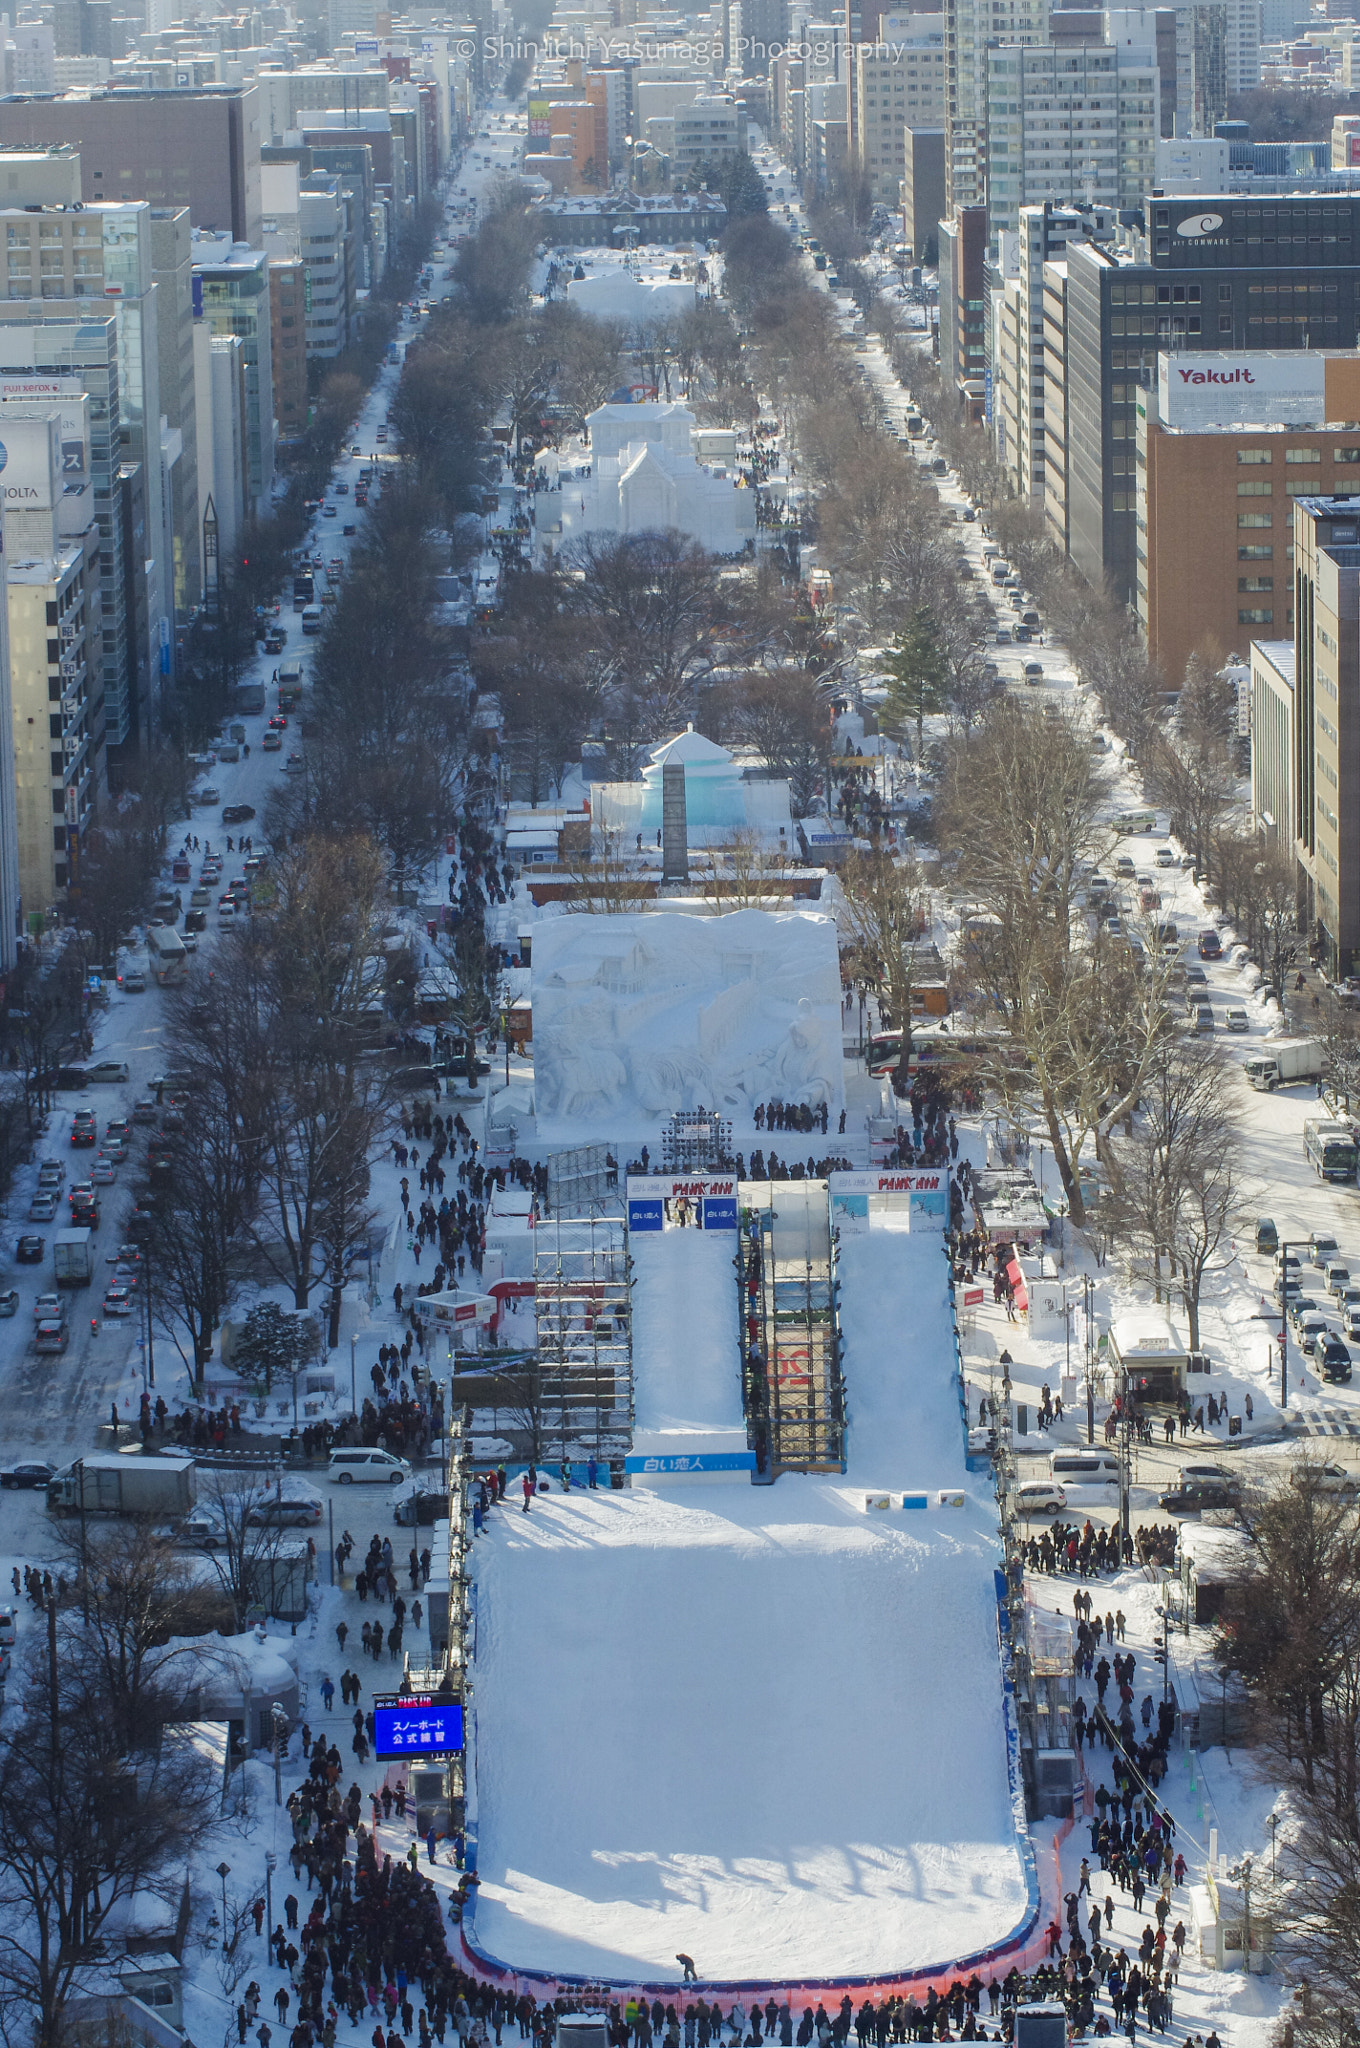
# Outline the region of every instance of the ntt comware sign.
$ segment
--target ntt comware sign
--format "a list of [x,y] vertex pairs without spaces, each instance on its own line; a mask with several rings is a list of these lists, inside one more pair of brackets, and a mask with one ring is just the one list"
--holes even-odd
[[1242,351],[1162,354],[1160,358],[1159,412],[1165,426],[1188,429],[1238,425],[1316,427],[1325,422],[1325,356],[1313,351]]

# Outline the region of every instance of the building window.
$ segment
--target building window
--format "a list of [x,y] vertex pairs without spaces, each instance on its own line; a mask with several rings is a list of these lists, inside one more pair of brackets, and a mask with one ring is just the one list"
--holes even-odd
[[1238,623],[1244,625],[1273,624],[1273,610],[1268,608],[1238,608]]
[[1317,464],[1321,462],[1321,451],[1315,448],[1298,448],[1286,450],[1285,459],[1286,464]]
[[1233,326],[1231,314],[1220,314],[1218,324],[1219,335],[1231,335]]
[[1273,546],[1269,544],[1248,544],[1239,546],[1237,552],[1239,561],[1260,560],[1269,560],[1273,558]]
[[1360,446],[1338,446],[1333,449],[1333,462],[1339,464],[1360,464]]
[[1272,523],[1272,516],[1270,512],[1258,513],[1245,513],[1239,512],[1237,516],[1237,525],[1239,529],[1266,528],[1270,527]]
[[1272,461],[1272,451],[1268,449],[1239,449],[1235,455],[1238,466],[1269,466]]
[[1273,591],[1273,576],[1247,576],[1238,578],[1238,593],[1253,593]]
[[1263,497],[1272,495],[1272,485],[1269,480],[1259,479],[1247,479],[1238,481],[1236,492],[1239,497]]

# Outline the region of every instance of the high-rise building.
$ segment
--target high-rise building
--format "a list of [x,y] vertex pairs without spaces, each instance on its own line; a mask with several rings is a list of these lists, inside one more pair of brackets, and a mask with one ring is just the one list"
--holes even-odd
[[7,471],[22,477],[25,496],[24,532],[6,548],[6,628],[20,890],[24,915],[50,912],[79,880],[81,848],[102,792],[105,741],[98,682],[102,623],[98,526],[92,521],[81,535],[61,533],[65,440],[57,411],[4,419]]
[[86,203],[143,200],[157,206],[187,206],[193,225],[257,245],[260,233],[260,129],[256,86],[220,86],[146,93],[128,88],[60,97],[0,99],[0,149],[46,148],[65,143],[80,152],[82,197]]
[[944,15],[913,16],[909,25],[885,40],[860,43],[853,47],[856,126],[860,155],[875,201],[896,202],[906,170],[906,141],[908,128],[939,127],[944,119]]
[[216,337],[234,337],[241,342],[246,377],[247,517],[261,517],[266,511],[274,473],[274,408],[269,271],[269,260],[264,251],[195,232],[193,239],[193,267],[196,317],[202,317]]
[[306,266],[299,258],[269,257],[271,325],[271,345],[275,411],[281,442],[297,438],[305,429],[309,418],[307,360],[308,279]]
[[1303,876],[1310,929],[1332,977],[1353,972],[1360,949],[1360,495],[1297,498],[1294,509],[1295,644],[1292,753],[1293,839]]
[[904,239],[917,263],[937,264],[939,253],[938,232],[945,201],[945,131],[943,126],[916,128],[909,125],[904,132],[904,167],[901,192]]
[[947,386],[969,396],[974,417],[982,417],[986,371],[986,264],[988,241],[988,219],[985,205],[962,208],[950,219],[941,219],[939,230],[940,367]]
[[1047,384],[1045,338],[1045,266],[1060,257],[1070,239],[1107,242],[1113,234],[1113,217],[1110,209],[1065,207],[1052,202],[1020,209],[1014,277],[1002,285],[1003,305],[996,309],[1006,346],[995,351],[992,386],[992,430],[998,460],[1019,496],[1038,510],[1044,501],[1047,472],[1047,430],[1051,399]]
[[988,53],[994,46],[1038,43],[1044,39],[1049,11],[1043,0],[945,0],[946,149],[946,211],[951,218],[963,208],[986,204],[988,184],[987,130]]
[[1360,319],[1360,196],[1300,194],[1252,205],[1238,195],[1190,201],[1154,196],[1148,206],[1146,232],[1132,232],[1119,250],[1073,241],[1067,248],[1065,332],[1045,349],[1046,373],[1057,355],[1062,357],[1066,410],[1066,512],[1072,558],[1090,582],[1108,581],[1124,602],[1133,601],[1136,585],[1136,409],[1139,387],[1153,377],[1158,350],[1342,349],[1353,345]]
[[1160,107],[1160,83],[1156,48],[1095,43],[1076,47],[1000,46],[988,52],[988,200],[993,229],[1017,227],[1021,207],[1049,200],[1120,209],[1138,208],[1152,186]]
[[[105,542],[103,557],[104,721],[114,774],[121,768],[121,749],[138,746],[150,726],[153,675],[161,669],[162,626],[173,600],[164,549],[159,340],[149,207],[144,203],[81,203],[82,165],[75,151],[33,152],[0,152],[0,375],[45,372],[51,333],[72,335],[75,356],[86,356],[82,337],[89,328],[92,384],[86,386],[96,410],[109,404],[99,329],[111,318],[116,346],[112,397],[116,439],[105,449],[102,435],[95,461],[95,490]],[[124,515],[130,468],[141,476],[133,495],[141,502],[144,530],[130,563],[112,529]],[[58,173],[68,181],[65,199],[50,197]]]
[[179,438],[175,459],[167,468],[164,485],[164,513],[170,536],[168,583],[177,631],[185,630],[202,600],[202,570],[196,463],[196,411],[193,344],[193,299],[190,222],[187,209],[151,209],[152,271],[156,287],[160,406],[169,433]]

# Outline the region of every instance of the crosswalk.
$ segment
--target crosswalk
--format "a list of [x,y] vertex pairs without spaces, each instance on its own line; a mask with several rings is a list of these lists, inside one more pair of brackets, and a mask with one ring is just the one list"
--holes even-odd
[[1355,1438],[1360,1437],[1360,1423],[1350,1417],[1345,1411],[1309,1406],[1289,1411],[1288,1421],[1291,1428],[1305,1435]]

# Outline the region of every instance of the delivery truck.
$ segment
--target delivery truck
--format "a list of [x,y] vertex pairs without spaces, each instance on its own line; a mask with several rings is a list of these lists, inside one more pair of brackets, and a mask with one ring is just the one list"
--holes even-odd
[[1270,1042],[1261,1053],[1245,1061],[1244,1071],[1249,1084],[1258,1091],[1267,1092],[1295,1082],[1316,1080],[1322,1072],[1322,1046],[1316,1039]]
[[56,1473],[47,1484],[48,1511],[58,1514],[78,1512],[143,1515],[176,1520],[188,1515],[196,1501],[196,1466],[192,1457],[152,1456],[129,1454],[91,1454]]
[[53,1239],[55,1279],[58,1288],[72,1288],[88,1285],[93,1280],[95,1257],[92,1233],[89,1228],[75,1228],[56,1232]]

